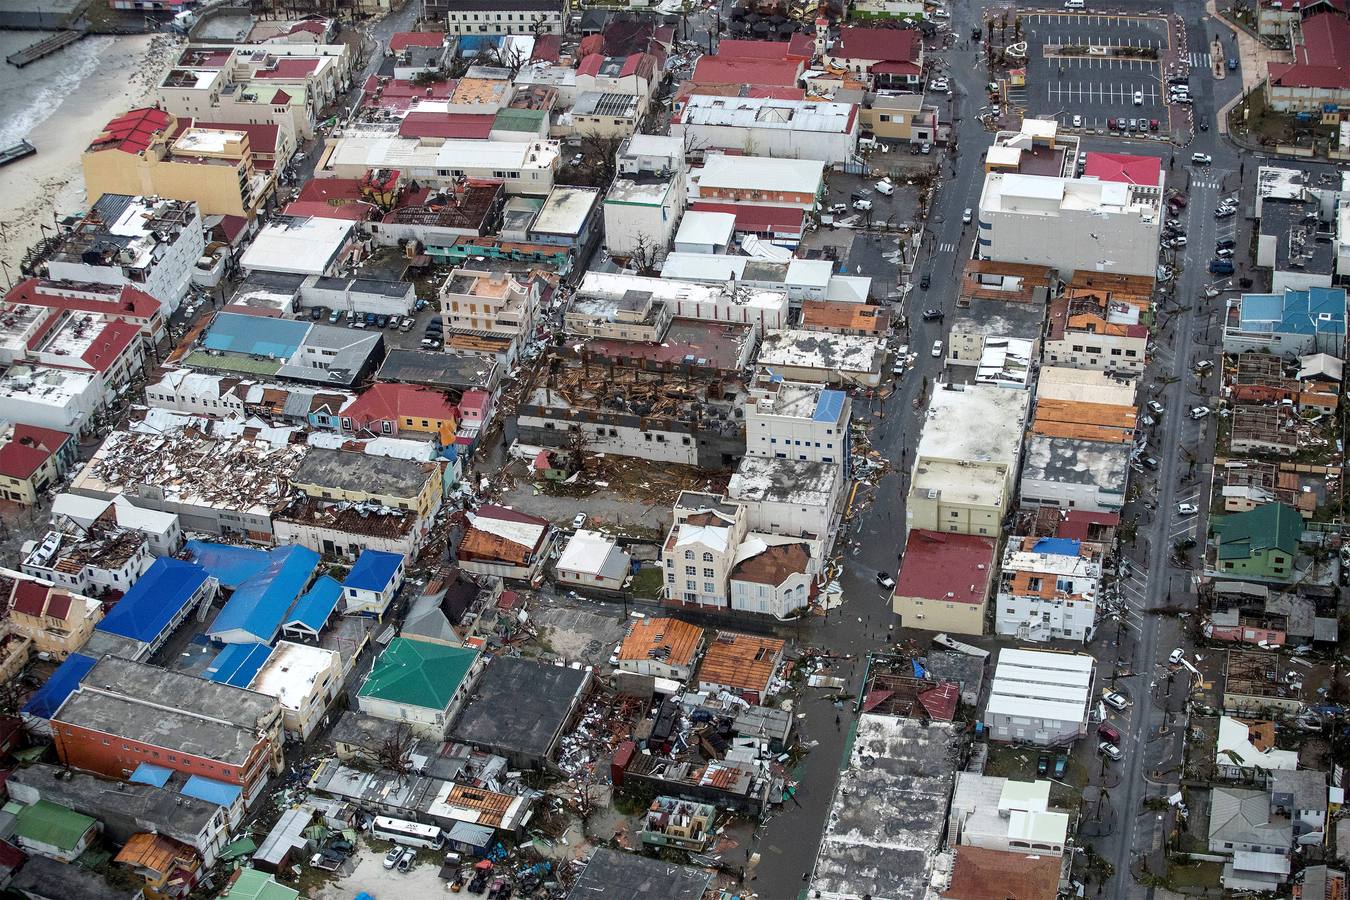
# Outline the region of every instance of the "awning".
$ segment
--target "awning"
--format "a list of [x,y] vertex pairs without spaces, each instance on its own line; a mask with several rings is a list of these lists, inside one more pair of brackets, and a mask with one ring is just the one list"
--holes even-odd
[[229,806],[236,800],[241,793],[241,788],[237,785],[230,784],[225,782],[194,775],[190,777],[179,793],[216,804],[220,806]]
[[139,764],[130,777],[128,781],[151,785],[163,788],[173,773],[172,769],[144,762]]

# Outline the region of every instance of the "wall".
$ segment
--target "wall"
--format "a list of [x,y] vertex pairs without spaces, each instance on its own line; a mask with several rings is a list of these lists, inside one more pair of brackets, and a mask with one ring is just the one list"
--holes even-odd
[[1137,373],[1145,369],[1147,338],[1142,338],[1092,333],[1067,331],[1061,341],[1046,340],[1044,347],[1044,358],[1047,363],[1070,368]]
[[730,602],[732,610],[772,615],[782,619],[793,611],[808,606],[813,576],[803,573],[791,573],[780,586],[732,579],[730,583]]
[[753,128],[737,126],[672,123],[670,133],[674,136],[690,136],[695,147],[720,148],[736,148],[749,155],[789,158],[822,160],[832,165],[850,161],[855,154],[858,135],[858,120],[854,115],[850,130],[843,132],[805,131],[786,128]]
[[[1059,601],[1010,595],[1001,592],[995,600],[995,615],[996,633],[1004,635],[1013,635],[1025,640],[1036,641],[1054,639],[1086,641],[1094,626],[1096,605],[1093,601],[1084,599]],[[1043,616],[1049,613],[1048,622]]]
[[1123,494],[1121,490],[1114,490],[1109,487],[1095,484],[1076,484],[1023,477],[1020,488],[1021,492],[1020,502],[1021,506],[1053,506],[1098,512],[1119,512],[1123,506]]
[[901,619],[901,626],[906,628],[972,635],[985,634],[985,604],[960,603],[894,594],[892,598],[892,609]]
[[661,205],[649,205],[610,200],[604,201],[605,247],[612,256],[627,257],[636,250],[639,236],[645,236],[659,254],[658,258],[663,258],[670,245],[684,209],[685,203],[683,191],[676,186],[669,191]]
[[1005,742],[1027,743],[1039,746],[1053,746],[1067,743],[1080,736],[1079,723],[1048,719],[1025,717],[1016,717],[999,714],[986,714],[986,723],[990,728],[990,739]]

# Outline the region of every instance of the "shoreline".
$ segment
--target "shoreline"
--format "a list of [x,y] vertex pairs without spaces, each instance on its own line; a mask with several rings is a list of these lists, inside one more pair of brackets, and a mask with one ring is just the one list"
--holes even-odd
[[113,44],[103,51],[94,70],[63,99],[55,111],[26,137],[37,147],[37,154],[0,169],[0,189],[8,200],[0,215],[0,261],[8,266],[8,277],[19,279],[18,265],[27,249],[43,237],[43,225],[50,229],[58,217],[83,209],[86,201],[80,161],[85,148],[110,120],[133,107],[154,102],[154,91],[164,71],[171,63],[184,39],[170,34],[115,36]]

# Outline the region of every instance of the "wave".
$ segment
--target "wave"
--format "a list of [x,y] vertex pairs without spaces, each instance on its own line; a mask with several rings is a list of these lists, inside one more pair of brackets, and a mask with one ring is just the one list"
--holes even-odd
[[[116,38],[109,36],[90,36],[72,46],[22,69],[12,70],[6,75],[6,90],[0,93],[0,147],[8,146],[26,137],[53,114],[63,101],[78,88],[84,80],[95,72],[101,56]],[[24,35],[23,46],[36,41],[42,35],[34,32],[12,33]]]

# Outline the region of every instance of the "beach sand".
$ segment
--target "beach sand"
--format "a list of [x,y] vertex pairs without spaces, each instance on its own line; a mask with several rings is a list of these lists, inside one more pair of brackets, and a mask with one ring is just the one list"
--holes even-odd
[[38,154],[0,169],[0,195],[6,199],[0,214],[0,258],[8,267],[9,276],[19,278],[18,264],[27,248],[43,237],[41,225],[53,226],[54,218],[83,210],[86,203],[81,166],[82,151],[109,121],[132,107],[154,103],[154,89],[186,41],[173,34],[118,36],[100,56],[98,66],[61,103],[55,112],[28,135]]

